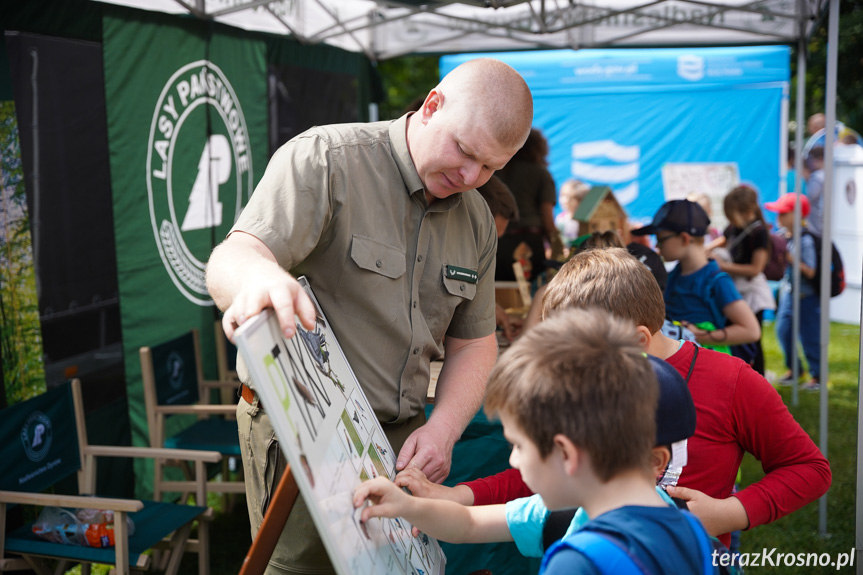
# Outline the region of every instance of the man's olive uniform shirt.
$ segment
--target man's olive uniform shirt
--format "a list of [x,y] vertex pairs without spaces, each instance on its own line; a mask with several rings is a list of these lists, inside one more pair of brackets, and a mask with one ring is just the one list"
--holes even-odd
[[[398,422],[418,414],[424,407],[430,374],[430,362],[443,354],[443,335],[464,339],[482,338],[494,332],[494,267],[497,239],[493,219],[484,200],[475,189],[427,204],[422,183],[409,154],[406,137],[407,115],[393,122],[333,125],[313,128],[290,140],[274,154],[262,179],[233,228],[255,236],[268,246],[281,266],[297,277],[306,276],[355,374],[381,422]],[[250,379],[240,357],[237,366],[243,381]],[[476,272],[474,284],[466,270]]]

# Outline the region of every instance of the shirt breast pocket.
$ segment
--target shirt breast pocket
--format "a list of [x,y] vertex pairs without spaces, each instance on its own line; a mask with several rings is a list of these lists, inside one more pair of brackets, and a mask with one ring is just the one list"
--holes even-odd
[[339,304],[345,314],[363,319],[375,325],[383,326],[390,325],[399,314],[407,314],[405,299],[406,288],[403,279],[406,270],[405,251],[372,238],[355,234],[352,239],[350,255],[351,263],[343,270],[337,291]]
[[[454,276],[448,272],[449,265],[443,265],[441,272],[442,289],[440,290],[440,294],[436,301],[435,308],[447,318],[447,325],[452,317],[457,306],[464,302],[473,300],[476,294],[477,284]],[[476,269],[475,264],[474,267],[466,269]]]

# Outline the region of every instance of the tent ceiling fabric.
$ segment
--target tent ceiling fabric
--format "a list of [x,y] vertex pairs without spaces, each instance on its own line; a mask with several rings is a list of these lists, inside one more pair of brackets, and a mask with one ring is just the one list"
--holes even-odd
[[807,37],[826,0],[517,0],[183,0],[98,0],[105,2],[170,13],[189,14],[245,29],[292,36],[302,43],[325,43],[351,51],[362,52],[375,61],[408,54],[430,52],[441,53],[548,48],[583,48],[617,46],[702,46],[776,43],[794,44],[802,31]]

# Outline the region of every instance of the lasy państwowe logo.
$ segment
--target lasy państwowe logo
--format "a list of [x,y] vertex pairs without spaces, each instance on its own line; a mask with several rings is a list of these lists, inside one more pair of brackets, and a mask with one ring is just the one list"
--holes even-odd
[[205,285],[205,265],[211,249],[223,239],[240,212],[244,198],[249,198],[253,185],[252,159],[247,126],[238,97],[225,74],[212,62],[201,60],[187,64],[174,72],[164,86],[154,109],[149,134],[146,175],[151,220],[155,241],[166,270],[178,290],[193,303],[203,306],[213,305]]

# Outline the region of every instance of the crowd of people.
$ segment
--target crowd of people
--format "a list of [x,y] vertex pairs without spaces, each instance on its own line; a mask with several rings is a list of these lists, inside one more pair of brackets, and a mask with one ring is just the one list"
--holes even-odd
[[[372,517],[403,517],[428,534],[450,542],[514,540],[525,555],[544,556],[541,573],[603,572],[605,565],[632,563],[652,572],[716,573],[715,553],[726,553],[733,532],[769,523],[821,497],[831,485],[830,466],[763,375],[763,355],[757,350],[764,309],[761,276],[770,252],[765,246],[767,227],[750,188],[732,189],[724,205],[730,224],[714,246],[706,243],[710,220],[698,203],[680,199],[661,206],[650,225],[637,230],[580,235],[569,216],[554,220],[555,186],[546,167],[547,142],[534,128],[531,92],[519,74],[498,60],[477,59],[458,66],[430,91],[417,110],[391,122],[316,127],[292,139],[275,153],[241,217],[208,261],[207,286],[221,311],[226,335],[265,308],[274,308],[286,338],[296,335],[295,315],[308,330],[315,326],[315,308],[294,277],[307,276],[397,456],[395,482],[383,477],[363,483],[353,496],[365,522]],[[241,360],[237,362],[244,389],[237,413],[253,538],[258,530],[285,465],[270,419]],[[441,486],[450,469],[453,446],[480,406],[500,420],[512,450],[510,469],[451,488]],[[569,257],[538,298],[536,308],[521,326],[495,304],[494,282],[501,246],[529,244],[535,273],[543,270],[549,255]],[[332,567],[301,496],[270,560],[267,573],[331,573]],[[744,452],[759,459],[766,476],[738,491],[735,481]],[[437,383],[435,406],[427,421],[423,411],[432,360],[445,361]],[[573,213],[588,189],[584,183],[567,182],[561,192],[564,213]],[[496,323],[515,343],[498,358]],[[633,239],[653,233],[660,254]],[[788,218],[787,198],[765,206]],[[806,270],[811,268],[805,236],[800,243]],[[446,273],[450,267],[465,271],[456,280]],[[660,258],[678,264],[668,275]],[[710,257],[723,246],[728,259]],[[667,335],[670,324],[681,337]]]

